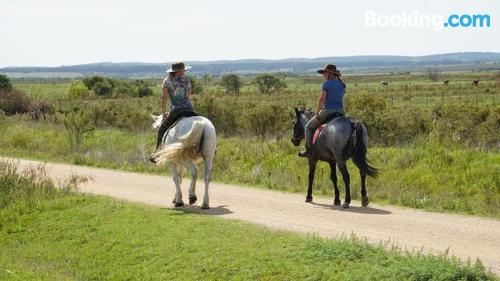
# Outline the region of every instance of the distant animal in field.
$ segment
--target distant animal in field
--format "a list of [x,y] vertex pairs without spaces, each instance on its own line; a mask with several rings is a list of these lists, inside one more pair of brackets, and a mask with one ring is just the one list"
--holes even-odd
[[472,81],[473,86],[478,86],[480,81],[481,80],[476,79]]
[[381,80],[380,85],[384,86],[388,86],[390,84],[386,81],[382,81]]
[[444,85],[448,85],[450,81],[448,80],[444,80],[443,83]]

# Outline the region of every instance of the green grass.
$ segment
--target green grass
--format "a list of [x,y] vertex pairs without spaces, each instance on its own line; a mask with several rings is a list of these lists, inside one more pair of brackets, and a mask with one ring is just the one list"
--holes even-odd
[[491,273],[487,272],[480,262],[461,263],[454,258],[403,252],[397,249],[386,249],[382,246],[373,246],[354,237],[331,240],[276,231],[240,222],[219,219],[212,216],[129,203],[104,197],[76,194],[55,189],[53,184],[39,173],[35,176],[26,178],[13,167],[2,162],[0,169],[1,192],[13,195],[0,209],[0,280],[7,280],[499,280]]
[[[428,210],[461,213],[500,218],[500,156],[498,152],[469,150],[430,143],[416,144],[412,147],[390,148],[377,147],[370,148],[368,156],[374,166],[381,168],[380,178],[367,180],[367,190],[372,202],[386,203]],[[72,151],[69,147],[65,129],[48,124],[27,122],[19,119],[10,119],[5,122],[0,122],[0,130],[5,133],[0,135],[0,154],[5,156],[31,158],[35,159],[158,174],[166,174],[166,169],[152,165],[146,160],[154,145],[155,132],[128,132],[115,129],[97,129],[92,136],[86,139],[79,150]],[[305,193],[307,182],[307,161],[296,156],[299,148],[292,146],[288,140],[274,140],[264,141],[253,138],[218,138],[218,151],[214,162],[213,181],[240,184],[275,190]],[[321,162],[317,168],[314,190],[315,195],[332,196],[332,184],[329,178],[330,171],[327,164]],[[358,170],[349,162],[349,170],[351,174],[351,196],[357,200],[360,195],[360,184]],[[341,198],[344,196],[343,183],[339,174]]]

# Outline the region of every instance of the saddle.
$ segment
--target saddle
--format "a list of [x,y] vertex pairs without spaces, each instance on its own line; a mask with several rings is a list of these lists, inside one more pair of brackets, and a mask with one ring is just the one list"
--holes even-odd
[[162,141],[163,136],[181,120],[185,118],[190,117],[199,116],[196,112],[192,111],[186,111],[176,112],[175,110],[171,112],[163,122],[160,127],[158,131],[157,142],[156,148],[158,149]]
[[312,142],[313,146],[316,143],[320,136],[324,127],[331,121],[336,118],[340,117],[344,117],[345,115],[339,112],[334,112],[326,117],[324,121],[315,131],[313,135]]

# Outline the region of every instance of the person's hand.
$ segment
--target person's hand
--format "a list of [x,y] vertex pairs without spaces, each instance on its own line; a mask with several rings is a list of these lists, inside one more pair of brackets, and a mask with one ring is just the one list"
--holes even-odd
[[164,114],[163,112],[163,119],[164,119],[168,118],[169,114],[169,112],[165,112]]

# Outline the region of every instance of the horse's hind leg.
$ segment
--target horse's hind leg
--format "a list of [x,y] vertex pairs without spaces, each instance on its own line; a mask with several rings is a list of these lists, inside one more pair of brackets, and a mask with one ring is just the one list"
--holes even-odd
[[345,208],[349,208],[350,202],[351,202],[350,193],[350,177],[347,168],[346,162],[344,161],[339,161],[338,163],[339,169],[342,175],[345,186],[345,200],[343,206]]
[[176,191],[175,196],[173,202],[175,207],[182,207],[184,204],[182,198],[182,194],[180,186],[181,184],[181,175],[179,175],[179,170],[176,164],[168,161],[167,165],[169,169],[173,176],[173,180],[176,188]]
[[365,184],[366,176],[366,171],[362,169],[360,169],[361,186],[362,204],[363,207],[367,207],[369,203],[369,199],[367,195]]
[[341,203],[339,196],[340,196],[338,187],[337,183],[336,166],[336,162],[332,161],[333,162],[329,162],[331,171],[331,179],[333,183],[334,187],[334,205],[340,205]]
[[313,200],[312,194],[312,190],[315,173],[316,166],[317,164],[317,160],[315,159],[310,158],[308,159],[309,165],[309,169],[308,184],[308,188],[307,192],[306,201],[304,202],[312,202]]
[[205,170],[204,177],[205,188],[202,206],[201,208],[204,209],[209,209],[209,186],[211,178],[212,163],[213,159],[213,155],[205,158],[204,161]]
[[195,192],[196,184],[198,173],[198,169],[192,160],[187,160],[183,163],[190,172],[192,177],[192,178],[189,189],[189,204],[192,205],[197,202],[197,197]]

